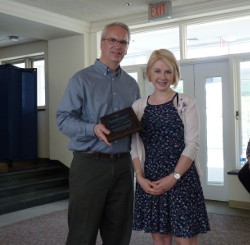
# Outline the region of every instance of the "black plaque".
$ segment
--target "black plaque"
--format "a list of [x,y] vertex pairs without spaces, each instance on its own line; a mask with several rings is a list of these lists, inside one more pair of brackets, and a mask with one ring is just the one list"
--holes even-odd
[[111,132],[107,137],[108,141],[110,142],[115,140],[129,135],[137,132],[141,130],[142,129],[139,121],[132,107],[128,107],[119,111],[106,115],[100,118],[102,124],[104,124],[106,128],[110,130]]

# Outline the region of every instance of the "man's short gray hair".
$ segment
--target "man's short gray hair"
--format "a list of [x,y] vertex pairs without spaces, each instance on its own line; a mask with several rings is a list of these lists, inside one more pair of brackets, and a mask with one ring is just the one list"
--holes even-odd
[[130,32],[129,27],[125,24],[121,22],[112,22],[114,23],[107,24],[104,28],[101,35],[101,39],[102,41],[105,37],[108,29],[109,28],[113,26],[118,26],[122,28],[127,32],[128,36],[128,42],[130,42]]

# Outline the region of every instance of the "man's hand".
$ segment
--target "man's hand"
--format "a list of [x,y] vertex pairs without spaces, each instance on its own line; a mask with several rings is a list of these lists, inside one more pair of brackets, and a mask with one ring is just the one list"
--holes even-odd
[[109,130],[106,128],[105,127],[103,124],[97,124],[96,126],[95,124],[94,131],[94,132],[97,138],[98,136],[99,140],[104,141],[107,145],[111,146],[111,145],[108,141],[106,137],[106,135],[109,135],[110,134],[110,130]]

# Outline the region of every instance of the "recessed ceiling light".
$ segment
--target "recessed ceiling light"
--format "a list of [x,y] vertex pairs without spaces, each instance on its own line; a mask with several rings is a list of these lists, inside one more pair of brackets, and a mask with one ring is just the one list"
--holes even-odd
[[18,41],[19,39],[19,37],[17,36],[9,36],[9,40],[12,41]]

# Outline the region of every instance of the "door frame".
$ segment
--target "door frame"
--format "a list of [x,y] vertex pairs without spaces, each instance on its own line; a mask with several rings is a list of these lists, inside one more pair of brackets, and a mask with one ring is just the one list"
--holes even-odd
[[[229,192],[228,187],[228,180],[227,173],[232,170],[232,167],[236,165],[234,164],[235,154],[235,150],[232,150],[232,147],[236,144],[232,143],[235,141],[235,133],[234,116],[232,112],[234,109],[234,102],[230,104],[230,98],[234,98],[234,88],[232,76],[233,75],[230,68],[232,63],[229,56],[225,57],[202,59],[198,59],[186,61],[180,61],[181,78],[188,81],[188,83],[183,82],[184,93],[190,94],[196,98],[198,107],[200,107],[199,104],[200,99],[205,97],[200,94],[201,98],[199,98],[200,91],[197,91],[196,81],[195,72],[195,67],[200,65],[206,66],[206,64],[213,65],[216,69],[218,67],[217,63],[227,63],[226,68],[225,74],[227,75],[222,82],[223,118],[223,145],[224,167],[224,185],[212,185],[207,183],[207,173],[206,166],[202,166],[202,162],[206,162],[206,158],[204,161],[204,156],[206,153],[206,137],[204,137],[204,133],[201,126],[201,144],[200,149],[198,154],[202,168],[204,174],[201,179],[202,186],[204,191],[204,195],[206,199],[216,200],[223,201],[228,201]],[[146,87],[147,80],[145,74],[145,65],[141,65],[131,66],[123,68],[127,72],[138,72],[138,83],[141,90],[141,95],[142,97],[147,95],[145,91]],[[204,108],[199,108],[199,111],[203,112]],[[190,71],[185,71],[189,66]],[[211,73],[214,70],[210,67]],[[183,74],[186,74],[184,79],[183,78]]]
[[[231,92],[232,83],[229,74],[229,59],[213,59],[215,60],[191,62],[187,64],[181,65],[181,69],[182,79],[189,81],[184,88],[184,92],[193,95],[195,98],[199,109],[201,125],[200,136],[200,147],[198,155],[201,165],[204,174],[201,179],[204,195],[206,199],[224,201],[228,201],[229,190],[228,189],[228,179],[227,174],[231,169],[231,164],[225,164],[235,159],[231,148],[234,137],[234,132],[232,124],[231,115],[233,108],[233,103],[230,103],[230,98],[234,98]],[[224,169],[223,173],[224,183],[222,184],[208,183],[208,176],[206,162],[207,164],[207,154],[206,123],[206,105],[205,100],[206,96],[205,91],[205,84],[204,82],[207,77],[222,77],[222,100],[223,122],[222,128],[223,138],[223,161]],[[193,77],[193,81],[189,79]]]

